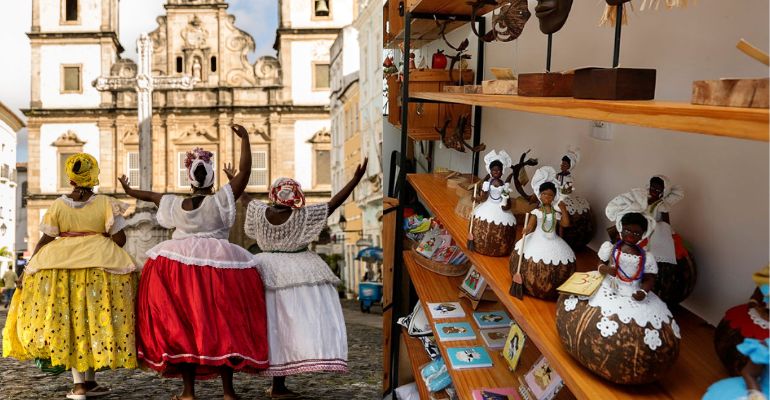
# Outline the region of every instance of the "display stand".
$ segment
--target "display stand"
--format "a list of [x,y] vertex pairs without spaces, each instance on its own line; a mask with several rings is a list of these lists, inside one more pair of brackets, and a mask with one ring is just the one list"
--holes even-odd
[[460,290],[458,296],[460,299],[465,298],[469,301],[473,310],[477,309],[479,304],[483,301],[497,301],[497,298],[492,290],[487,287],[479,298],[475,298],[463,290]]
[[574,74],[570,73],[566,74],[551,72],[552,38],[553,33],[548,33],[548,37],[546,73],[528,73],[520,74],[518,80],[518,95],[530,97],[568,97],[572,96],[573,90],[573,82]]
[[650,100],[654,99],[656,79],[656,69],[618,68],[623,14],[623,4],[616,6],[615,38],[613,64],[613,68],[587,68],[576,70],[573,89],[573,96],[578,99],[613,100]]

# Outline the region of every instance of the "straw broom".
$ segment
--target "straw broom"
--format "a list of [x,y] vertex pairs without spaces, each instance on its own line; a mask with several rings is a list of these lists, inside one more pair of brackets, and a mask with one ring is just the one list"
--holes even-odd
[[[472,231],[473,227],[474,215],[473,213],[475,209],[476,203],[477,187],[477,183],[473,185],[473,189],[472,207],[471,211],[469,228],[467,244],[467,248],[471,251],[475,251],[474,237]],[[473,176],[472,179],[473,181]]]
[[[522,300],[524,296],[523,289],[523,281],[520,272],[526,240],[526,234],[522,231],[521,247],[520,247],[518,260],[516,273],[513,275],[512,284],[508,293]],[[525,213],[524,228],[525,230],[528,225],[529,213]]]

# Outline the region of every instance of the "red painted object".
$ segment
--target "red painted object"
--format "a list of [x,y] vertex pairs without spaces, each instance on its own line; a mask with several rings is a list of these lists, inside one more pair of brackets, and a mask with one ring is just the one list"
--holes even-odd
[[445,69],[447,66],[447,56],[442,52],[444,51],[439,49],[433,54],[432,59],[432,68],[435,69]]

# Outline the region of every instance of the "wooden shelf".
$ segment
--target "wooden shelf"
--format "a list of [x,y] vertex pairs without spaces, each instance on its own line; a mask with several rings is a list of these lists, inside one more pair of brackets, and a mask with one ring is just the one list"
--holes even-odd
[[768,109],[707,106],[678,102],[652,101],[617,101],[583,100],[565,97],[557,98],[525,97],[513,95],[497,95],[419,92],[411,94],[411,98],[442,101],[470,105],[503,109],[591,120],[595,120],[648,127],[768,142],[769,114]]
[[[442,319],[437,322],[446,322],[463,321],[468,322],[476,329],[477,338],[473,340],[443,342],[437,341],[444,360],[448,360],[446,347],[486,346],[472,317],[473,310],[467,301],[458,300],[459,286],[463,277],[448,277],[434,273],[420,266],[415,262],[411,251],[404,251],[404,261],[417,292],[426,315],[434,328],[436,321],[432,318],[426,303],[430,302],[460,301],[467,317],[462,318]],[[455,388],[460,398],[472,400],[472,390],[484,387],[490,388],[499,387],[518,387],[519,385],[516,375],[510,372],[505,361],[498,350],[487,349],[493,361],[493,367],[472,369],[456,370],[447,365]],[[494,307],[489,303],[482,303],[478,310],[499,309],[503,306]],[[517,369],[521,374],[521,367]]]
[[[456,0],[406,0],[406,6],[408,10],[414,13],[425,13],[464,16],[471,16],[471,7],[466,1]],[[497,7],[491,6],[485,6],[479,14],[483,15],[491,11]]]
[[406,329],[402,327],[401,335],[400,335],[406,348],[407,353],[409,357],[414,378],[420,395],[420,399],[429,399],[429,392],[424,382],[421,378],[420,367],[425,364],[430,362],[431,360],[421,342],[418,338],[412,337],[409,335]]
[[[444,0],[406,0],[406,6],[412,13],[439,14],[471,17],[471,6],[464,1],[452,0],[448,1]],[[441,38],[440,32],[441,28],[434,19],[412,19],[410,29],[410,38],[412,48],[418,48],[435,40]],[[404,39],[404,30],[402,29],[394,35],[386,47],[397,47]],[[445,30],[445,34],[448,34],[454,30],[469,23],[466,21],[453,21],[449,22]],[[493,6],[485,6],[479,14],[482,16],[496,8]]]
[[[447,188],[444,178],[431,174],[411,174],[406,177],[417,192],[424,204],[442,223],[484,277],[504,306],[561,376],[572,393],[579,399],[697,399],[701,397],[709,385],[727,375],[717,357],[713,345],[714,328],[688,311],[681,308],[672,310],[682,333],[680,354],[667,377],[657,383],[635,386],[623,386],[610,383],[595,375],[581,365],[564,350],[557,332],[555,323],[556,303],[533,298],[528,296],[520,300],[508,294],[512,278],[509,270],[507,257],[488,257],[466,250],[468,222],[453,211],[459,198],[452,189]],[[578,252],[577,269],[583,271],[595,269],[598,259],[591,250]],[[420,286],[433,286],[435,282],[415,282],[419,294]]]

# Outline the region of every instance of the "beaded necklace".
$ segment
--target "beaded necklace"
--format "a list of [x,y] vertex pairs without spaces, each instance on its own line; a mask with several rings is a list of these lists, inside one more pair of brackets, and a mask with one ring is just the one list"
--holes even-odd
[[[550,212],[545,211],[545,207],[541,205],[540,209],[543,214],[543,220],[541,224],[541,229],[546,233],[554,232],[556,224],[555,212],[552,206]],[[549,228],[546,228],[546,223],[548,219],[548,215],[552,215],[552,219],[551,224]]]
[[621,253],[620,248],[624,242],[621,240],[619,240],[614,247],[612,253],[614,257],[615,264],[619,273],[617,276],[621,281],[627,282],[631,282],[642,279],[644,274],[644,266],[646,262],[646,253],[641,247],[636,244],[632,245],[640,252],[639,261],[636,272],[633,276],[629,276],[622,268],[620,263],[620,259]]

